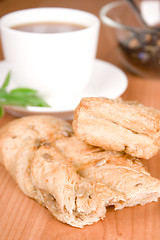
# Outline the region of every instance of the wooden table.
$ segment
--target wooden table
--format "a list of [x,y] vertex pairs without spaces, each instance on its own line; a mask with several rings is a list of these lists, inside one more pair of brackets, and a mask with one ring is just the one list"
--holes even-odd
[[[9,175],[1,165],[0,168],[0,240],[52,240],[50,239],[59,240],[136,240],[160,240],[160,203],[151,203],[144,206],[138,206],[121,210],[116,212],[111,209],[107,211],[105,220],[99,222],[90,226],[84,227],[84,229],[77,229],[69,226],[58,221],[51,215],[49,211],[42,207],[33,200],[25,196],[20,190]],[[160,80],[146,79],[133,75],[121,66],[116,57],[116,52],[114,47],[116,43],[110,35],[106,33],[104,27],[102,26],[100,33],[99,45],[98,46],[97,58],[113,63],[125,71],[128,77],[129,83],[128,88],[122,97],[129,100],[136,100],[159,109],[160,109]],[[15,0],[0,0],[0,17],[6,13],[15,10],[34,7],[69,7],[88,11],[98,15],[100,8],[108,2],[105,0],[40,0],[25,0],[21,1]],[[144,164],[150,172],[152,176],[160,178],[160,154],[148,161],[144,161]],[[0,121],[1,126],[15,118],[7,113]],[[4,59],[3,58],[2,50],[0,48],[0,60]]]

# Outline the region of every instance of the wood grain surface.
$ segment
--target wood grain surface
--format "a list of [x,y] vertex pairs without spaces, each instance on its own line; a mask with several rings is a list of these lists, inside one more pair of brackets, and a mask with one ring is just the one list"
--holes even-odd
[[[142,206],[138,206],[117,211],[115,211],[111,208],[108,208],[105,219],[90,226],[87,226],[82,229],[77,229],[57,221],[48,210],[41,206],[33,200],[25,196],[17,186],[5,169],[0,164],[0,240],[84,240],[160,240],[160,201],[156,203],[152,203]],[[128,88],[122,97],[128,100],[136,100],[159,109],[160,109],[160,80],[146,79],[136,76],[128,72],[119,62],[116,56],[116,43],[112,37],[106,33],[106,29],[102,26],[100,33],[100,38],[98,48],[97,57],[115,64],[125,71],[128,77],[129,83]],[[0,0],[0,16],[11,11],[25,8],[36,7],[70,7],[85,10],[93,13],[97,15],[101,7],[107,3],[107,1],[101,0],[45,0],[41,1],[35,0],[26,0],[22,1],[14,0]],[[143,162],[151,175],[160,179],[160,154],[151,159]],[[0,127],[15,118],[7,113],[0,121]],[[3,59],[2,49],[0,49],[0,59]]]

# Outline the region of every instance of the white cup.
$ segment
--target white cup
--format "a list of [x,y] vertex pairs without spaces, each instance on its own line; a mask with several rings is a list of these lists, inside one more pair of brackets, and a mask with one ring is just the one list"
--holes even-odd
[[[21,10],[7,14],[1,18],[0,22],[2,45],[5,59],[9,65],[14,83],[18,86],[28,87],[36,89],[43,96],[70,96],[83,89],[89,81],[92,69],[92,65],[96,55],[96,54],[100,21],[97,17],[90,13],[78,10],[65,8],[35,8],[31,9]],[[20,31],[10,28],[14,26],[29,23],[34,23],[37,22],[62,22],[78,24],[86,26],[84,29],[70,32],[52,33],[33,33]]]

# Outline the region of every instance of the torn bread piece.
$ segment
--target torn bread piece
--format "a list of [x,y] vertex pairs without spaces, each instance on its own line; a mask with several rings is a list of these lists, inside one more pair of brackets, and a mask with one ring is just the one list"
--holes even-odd
[[41,144],[41,142],[45,142],[47,139],[47,142],[54,141],[58,139],[67,137],[71,135],[72,135],[72,127],[70,124],[63,120],[48,116],[28,116],[30,117],[25,117],[18,119],[12,121],[0,129],[0,163],[1,163],[5,166],[6,170],[10,172],[11,175],[14,176],[16,156],[17,152],[21,150],[21,145],[23,145],[25,141],[29,140],[36,139],[35,146]]
[[142,205],[153,201],[157,201],[160,196],[160,180],[157,179],[151,176],[143,166],[141,162],[136,158],[134,158],[127,154],[123,152],[116,152],[108,150],[103,150],[99,148],[88,145],[83,142],[78,140],[74,136],[66,139],[61,139],[56,141],[56,145],[59,150],[63,155],[67,157],[72,164],[80,175],[86,178],[93,180],[100,181],[105,184],[110,188],[114,190],[125,194],[126,199],[124,203],[120,205],[117,205],[116,209],[120,209],[124,207],[134,206],[138,204]]
[[97,162],[104,159],[105,158],[109,164],[109,162],[123,166],[127,166],[136,170],[144,173],[150,175],[147,170],[143,167],[141,161],[137,158],[133,157],[129,155],[124,152],[119,152],[108,150],[104,150],[98,147],[95,147],[88,144],[80,140],[79,140],[73,135],[74,136],[64,139],[65,138],[54,141],[57,148],[72,164],[76,170],[77,171],[80,169],[84,168],[86,166],[91,163]]
[[148,107],[132,102],[127,102],[120,100],[122,99],[111,100],[104,98],[83,98],[75,111],[74,119],[73,124],[73,129],[77,138],[91,145],[100,147],[104,149],[109,149],[115,151],[124,151],[129,154],[136,157],[141,158],[148,159],[155,155],[158,151],[160,147],[160,111],[152,108]]
[[33,184],[35,188],[42,192],[43,198],[43,203],[51,212],[58,220],[76,227],[82,227],[85,225],[89,225],[102,219],[105,217],[106,207],[112,205],[119,206],[124,200],[124,195],[114,191],[110,189],[104,184],[100,182],[90,180],[85,178],[80,177],[76,172],[72,165],[68,162],[65,159],[54,147],[50,148],[44,147],[46,146],[42,146],[37,150],[31,165],[31,175]]
[[34,117],[26,117],[14,121],[5,126],[1,131],[1,139],[0,150],[1,162],[14,179],[23,192],[28,196],[34,199],[44,206],[46,206],[50,211],[58,220],[76,227],[82,227],[93,223],[105,217],[106,207],[112,205],[116,207],[124,201],[124,195],[111,189],[101,182],[94,181],[81,177],[75,170],[71,163],[70,164],[54,146],[54,142],[59,139],[67,137],[72,131],[71,125],[64,121],[51,117],[32,116]]
[[80,170],[79,169],[79,174],[84,177],[92,180],[93,179],[97,179],[95,180],[100,181],[105,184],[112,189],[120,192],[125,194],[126,200],[122,207],[122,205],[118,205],[118,207],[114,209],[120,209],[123,207],[129,207],[134,206],[138,204],[144,205],[145,204],[153,201],[157,201],[160,196],[160,181],[157,179],[150,176],[150,175],[139,172],[127,167],[109,164],[106,162],[105,164],[105,160],[101,160]]

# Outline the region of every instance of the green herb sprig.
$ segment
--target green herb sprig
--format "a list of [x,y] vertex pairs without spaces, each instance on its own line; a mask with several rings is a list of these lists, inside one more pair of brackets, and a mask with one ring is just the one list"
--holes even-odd
[[9,92],[8,93],[7,88],[10,82],[11,71],[10,73],[9,71],[0,89],[0,116],[1,118],[4,114],[4,109],[3,107],[7,105],[20,106],[24,107],[29,106],[46,107],[50,107],[41,97],[37,95],[37,91],[33,89],[27,88],[15,88]]

